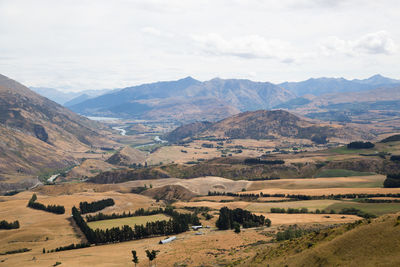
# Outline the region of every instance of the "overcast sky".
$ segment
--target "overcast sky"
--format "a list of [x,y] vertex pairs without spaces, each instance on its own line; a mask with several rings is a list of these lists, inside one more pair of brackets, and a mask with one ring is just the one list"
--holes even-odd
[[365,78],[377,73],[394,78],[400,79],[400,6],[397,0],[370,1],[366,0],[227,0],[91,0],[0,0],[0,73],[30,86],[38,86],[77,91],[87,89],[117,88],[149,82],[178,79],[188,76],[201,80],[207,80],[215,77],[228,78],[245,78],[258,81],[282,82],[303,80],[312,77],[328,77]]

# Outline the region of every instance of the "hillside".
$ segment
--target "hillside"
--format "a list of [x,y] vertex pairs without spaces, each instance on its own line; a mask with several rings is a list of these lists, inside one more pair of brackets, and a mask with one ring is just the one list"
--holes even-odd
[[203,82],[198,81],[190,77],[174,81],[160,82],[130,87],[85,101],[76,105],[71,106],[71,109],[82,114],[96,116],[105,116],[137,118],[157,120],[162,119],[166,119],[182,121],[211,120],[218,120],[238,113],[242,111],[268,108],[295,97],[292,93],[280,87],[268,82],[254,82],[247,80],[230,79],[226,80],[216,78],[209,81]]
[[256,257],[241,265],[244,266],[278,266],[379,266],[398,266],[400,263],[400,258],[398,252],[400,248],[400,244],[398,241],[400,237],[400,225],[398,222],[397,215],[382,216],[370,223],[353,224],[355,226],[343,226],[336,229],[328,230],[324,230],[319,233],[288,241],[278,246],[267,248],[258,253]]
[[54,102],[40,96],[21,84],[0,74],[0,175],[3,182],[2,189],[12,186],[7,183],[7,179],[11,177],[18,177],[22,183],[26,182],[25,177],[34,177],[40,173],[53,169],[63,168],[77,163],[77,158],[74,153],[86,152],[91,146],[100,147],[111,143],[106,137],[107,128],[101,124],[82,117]]
[[106,160],[106,162],[115,165],[125,166],[129,166],[135,164],[144,164],[146,157],[146,153],[131,147],[127,146],[126,146]]
[[148,189],[142,193],[143,195],[148,196],[155,199],[171,201],[169,200],[182,200],[187,201],[196,196],[197,195],[185,187],[180,185],[166,185],[160,187],[152,188]]
[[353,128],[335,125],[328,125],[320,124],[303,119],[286,111],[280,110],[269,111],[263,110],[258,111],[246,112],[238,114],[215,123],[200,123],[190,124],[179,127],[170,133],[166,135],[166,139],[172,142],[189,138],[208,137],[238,139],[274,139],[282,137],[298,139],[307,139],[317,141],[325,138],[336,138],[346,140],[350,140],[360,138],[365,139],[369,139],[374,136],[360,130],[356,130]]

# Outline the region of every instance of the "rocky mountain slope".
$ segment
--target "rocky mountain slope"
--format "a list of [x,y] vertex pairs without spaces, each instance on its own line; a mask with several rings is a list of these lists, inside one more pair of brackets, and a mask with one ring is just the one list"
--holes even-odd
[[[101,124],[82,117],[54,102],[35,93],[21,84],[0,74],[0,177],[4,181],[11,177],[34,177],[38,174],[47,170],[65,167],[76,163],[77,159],[73,154],[87,151],[91,146],[100,147],[111,143],[105,136],[107,128]],[[6,187],[4,182],[1,187]]]
[[336,125],[322,124],[303,119],[286,111],[280,110],[269,111],[265,110],[257,110],[259,111],[246,112],[238,114],[215,123],[206,122],[194,123],[181,126],[176,129],[165,136],[167,140],[174,142],[188,138],[208,137],[238,139],[274,139],[282,137],[298,139],[309,139],[318,142],[322,139],[338,138],[346,140],[359,139],[370,139],[374,136],[365,131],[348,127]]
[[198,81],[189,77],[180,80],[167,82],[160,82],[125,88],[125,89],[88,100],[76,105],[71,106],[71,109],[79,113],[95,116],[104,116],[125,117],[147,119],[168,119],[182,121],[192,121],[204,119],[209,120],[218,120],[243,111],[269,108],[280,103],[295,97],[292,93],[280,87],[268,82],[254,82],[247,80],[241,80],[233,79],[225,80],[216,78],[209,81],[203,82]]

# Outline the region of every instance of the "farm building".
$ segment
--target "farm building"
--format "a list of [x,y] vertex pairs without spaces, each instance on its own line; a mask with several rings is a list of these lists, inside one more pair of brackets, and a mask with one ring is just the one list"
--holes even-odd
[[193,231],[194,230],[197,230],[203,227],[202,225],[197,225],[199,226],[192,226]]
[[159,240],[161,241],[158,243],[162,244],[165,244],[171,242],[176,239],[176,236],[171,236],[173,237],[169,237],[163,240]]

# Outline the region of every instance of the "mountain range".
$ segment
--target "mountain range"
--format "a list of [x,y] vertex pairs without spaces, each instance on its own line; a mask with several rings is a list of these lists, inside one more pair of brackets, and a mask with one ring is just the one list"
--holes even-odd
[[385,77],[381,75],[377,74],[366,79],[357,79],[349,80],[342,78],[311,78],[305,81],[297,82],[285,82],[278,85],[292,92],[297,96],[312,95],[316,96],[320,96],[326,94],[341,93],[345,93],[369,90],[381,87],[386,87],[396,85],[400,85],[400,80],[397,80]]
[[[106,136],[109,132],[108,128],[97,122],[89,120],[46,98],[41,96],[19,83],[5,76],[0,75],[0,173],[1,187],[12,186],[13,181],[17,183],[19,179],[34,182],[36,176],[49,170],[62,168],[78,163],[78,153],[84,153],[92,147],[100,147],[114,143]],[[32,179],[22,179],[23,177]]]
[[253,82],[249,80],[245,80],[231,79],[227,80],[216,78],[205,82],[201,82],[190,77],[175,81],[161,82],[130,87],[111,93],[87,100],[76,105],[70,107],[72,110],[81,114],[93,116],[105,116],[131,118],[137,118],[153,120],[165,119],[167,118],[180,121],[211,120],[218,120],[237,113],[248,110],[268,109],[278,104],[295,97],[293,93],[269,82]]
[[217,78],[202,82],[190,77],[174,81],[159,82],[130,87],[111,92],[76,103],[70,103],[67,107],[78,113],[91,116],[102,116],[156,120],[171,120],[183,122],[199,121],[203,120],[216,121],[244,111],[252,111],[261,109],[284,108],[292,109],[298,105],[310,102],[310,95],[318,97],[333,93],[342,94],[367,91],[379,88],[393,88],[400,85],[400,80],[390,79],[377,74],[367,79],[359,80],[349,80],[342,78],[314,78],[300,82],[288,82],[277,84],[266,82],[257,82],[241,79],[221,79]]
[[91,90],[85,90],[77,92],[65,92],[61,90],[52,88],[42,87],[29,87],[30,89],[39,94],[59,104],[67,107],[84,101],[91,98],[96,97],[101,95],[119,89],[113,89]]

